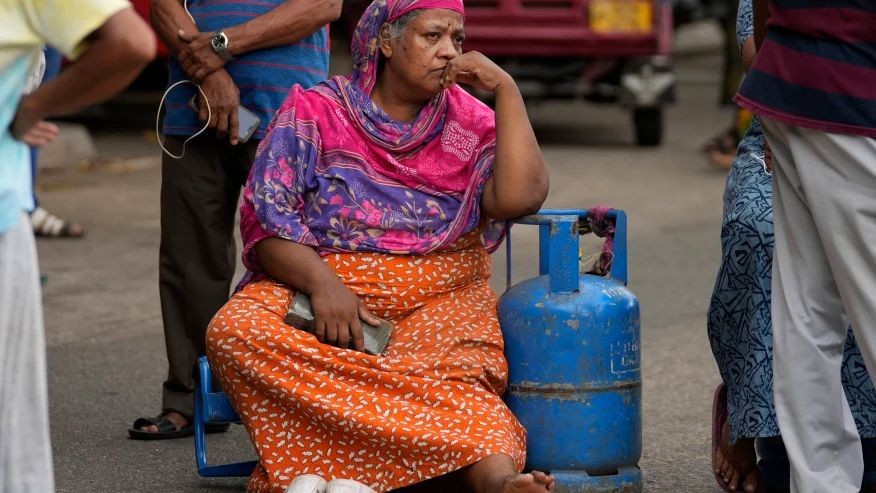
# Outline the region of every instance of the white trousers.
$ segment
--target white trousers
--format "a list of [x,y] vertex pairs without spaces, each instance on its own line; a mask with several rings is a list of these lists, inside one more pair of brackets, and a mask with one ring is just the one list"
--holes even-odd
[[40,285],[35,244],[30,220],[23,214],[18,225],[0,235],[0,493],[45,493],[54,491],[54,486],[48,415],[45,343]]
[[774,395],[779,426],[791,464],[791,491],[795,493],[858,493],[864,469],[861,444],[841,382],[840,370],[848,320],[851,324],[871,377],[876,377],[876,209],[876,139],[829,133],[796,127],[764,119],[763,126],[773,154],[773,212],[775,231],[772,288]]

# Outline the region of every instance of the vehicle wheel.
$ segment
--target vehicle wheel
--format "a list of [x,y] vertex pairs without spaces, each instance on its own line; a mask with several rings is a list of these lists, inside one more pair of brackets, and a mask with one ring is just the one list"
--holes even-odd
[[662,107],[650,107],[646,108],[638,108],[633,111],[633,120],[635,131],[636,143],[640,146],[657,146],[661,144],[663,133],[663,111]]

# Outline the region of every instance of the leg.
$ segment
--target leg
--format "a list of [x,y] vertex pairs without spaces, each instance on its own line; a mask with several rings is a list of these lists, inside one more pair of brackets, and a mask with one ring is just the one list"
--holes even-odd
[[[39,203],[37,195],[36,183],[38,168],[38,157],[39,155],[38,148],[34,147],[30,147],[31,174],[32,188],[32,192],[34,200],[34,208],[39,207]],[[33,212],[32,210],[27,212]]]
[[536,471],[524,474],[517,471],[510,456],[502,454],[495,454],[487,457],[470,466],[463,471],[464,479],[470,490],[479,493],[539,493],[552,491],[554,479],[542,472]]
[[13,229],[0,234],[0,362],[0,476],[0,491],[22,493],[54,492],[48,413],[44,331],[36,250],[29,222],[23,214],[21,220]]
[[[50,47],[44,48],[45,64],[45,69],[42,80],[42,84],[49,82],[57,76],[60,71],[62,60],[60,52],[55,49]],[[39,208],[39,203],[36,192],[36,183],[38,168],[39,149],[35,147],[30,147],[31,157],[32,185],[35,206]]]
[[778,435],[772,396],[772,329],[770,313],[771,270],[773,249],[772,196],[771,181],[762,164],[752,154],[759,146],[761,154],[763,135],[746,136],[746,138],[727,178],[724,200],[721,236],[722,258],[709,309],[707,323],[710,344],[727,393],[715,397],[716,412],[726,405],[726,412],[717,412],[713,418],[728,417],[722,426],[720,422],[713,423],[719,432],[715,438],[714,466],[717,479],[733,489],[755,491],[757,487],[756,460],[753,438]]
[[723,425],[721,431],[721,438],[723,445],[716,452],[716,458],[715,462],[716,470],[723,478],[725,483],[733,490],[740,490],[754,493],[757,489],[759,478],[756,472],[756,463],[757,459],[754,447],[754,438],[740,438],[732,443],[730,439],[730,425],[728,420]]
[[847,328],[827,240],[846,219],[834,216],[837,212],[827,194],[845,189],[824,182],[829,159],[818,159],[824,154],[812,153],[812,146],[799,136],[799,129],[764,120],[764,128],[773,152],[773,197],[775,236],[775,252],[773,262],[772,308],[774,344],[774,388],[777,416],[791,465],[791,489],[795,492],[858,492],[863,471],[860,442],[841,384],[840,369]]
[[[817,223],[824,224],[822,237],[846,315],[851,323],[854,337],[867,368],[876,368],[876,342],[872,325],[876,311],[872,296],[876,281],[872,268],[876,259],[873,242],[876,237],[876,201],[871,192],[876,180],[876,139],[803,130],[801,141],[810,144],[808,148],[801,146],[806,154],[821,157],[825,164],[815,168],[812,174],[819,185],[809,192],[813,197],[813,203],[820,212]],[[860,405],[851,409],[860,411]],[[847,392],[844,397],[849,400]]]
[[[162,409],[175,411],[184,417],[193,414],[193,368],[197,357],[205,353],[204,338],[208,322],[227,299],[235,268],[233,235],[234,217],[240,185],[230,174],[222,155],[228,150],[213,139],[196,139],[188,144],[185,158],[177,160],[164,156],[162,164],[161,219],[162,223],[159,274],[161,302],[169,369],[164,385]],[[181,139],[168,137],[170,145],[181,145]]]
[[[845,344],[842,368],[842,379],[845,393],[855,420],[859,435],[863,440],[876,438],[876,391],[870,378],[860,350],[853,332],[850,326]],[[865,467],[866,471],[876,471],[876,466],[873,462],[876,456],[868,459],[868,447],[864,446]],[[871,450],[876,451],[872,446]]]
[[[36,184],[38,171],[39,151],[38,147],[30,147],[31,158],[32,190],[35,206],[31,213],[32,224],[35,235],[40,237],[65,238],[81,238],[84,234],[84,228],[78,223],[70,222],[58,217],[41,207],[38,198]],[[43,75],[42,84],[49,82],[57,76],[61,69],[62,57],[61,53],[53,48],[47,46],[44,50],[45,58],[45,70]]]

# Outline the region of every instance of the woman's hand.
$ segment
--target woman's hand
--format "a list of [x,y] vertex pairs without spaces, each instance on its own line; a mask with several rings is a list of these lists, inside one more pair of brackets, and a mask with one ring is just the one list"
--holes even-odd
[[382,321],[367,310],[359,298],[336,277],[327,281],[324,286],[312,291],[311,300],[315,321],[315,329],[314,334],[320,342],[343,348],[352,347],[358,351],[364,351],[364,338],[360,318],[371,325],[377,325]]
[[315,248],[278,237],[270,237],[259,242],[255,247],[258,260],[265,272],[275,279],[296,288],[310,297],[315,325],[314,334],[320,342],[343,348],[352,347],[360,352],[364,350],[364,338],[360,319],[372,325],[378,325],[383,321],[368,311],[358,297],[350,289],[346,287],[338,276],[318,254]]
[[359,351],[364,351],[364,338],[360,318],[369,324],[378,325],[383,321],[367,310],[359,299],[350,289],[346,287],[336,273],[320,258],[315,248],[277,237],[270,237],[259,242],[255,247],[259,262],[266,273],[275,279],[291,286],[310,296],[315,325],[314,334],[320,342],[343,348],[352,347]]
[[449,60],[442,75],[441,81],[442,87],[448,88],[457,83],[462,83],[484,91],[495,92],[500,86],[515,83],[510,75],[481,53],[474,51],[469,51]]

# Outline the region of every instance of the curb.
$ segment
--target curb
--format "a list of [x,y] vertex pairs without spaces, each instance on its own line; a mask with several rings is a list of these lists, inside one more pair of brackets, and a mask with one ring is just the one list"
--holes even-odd
[[89,131],[84,125],[66,122],[54,122],[61,128],[55,141],[45,146],[40,149],[39,164],[40,168],[62,169],[75,167],[84,161],[94,160],[99,154]]

